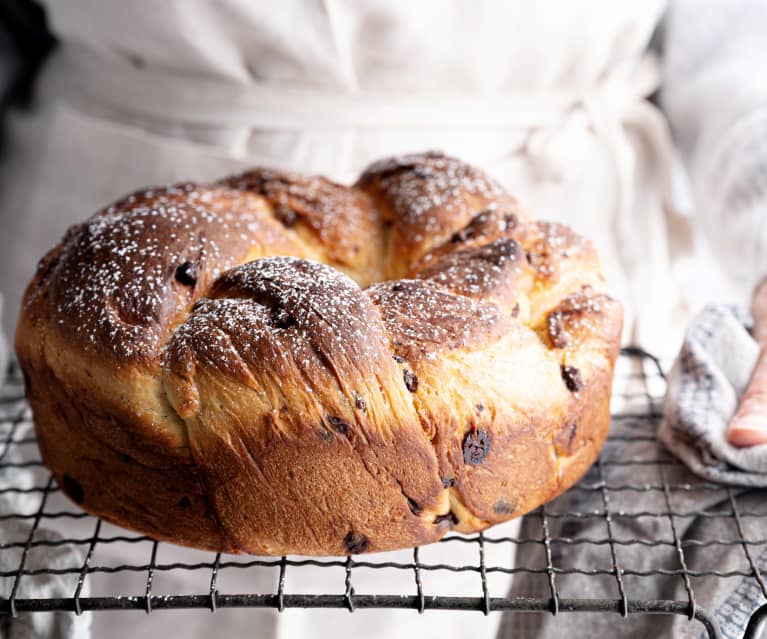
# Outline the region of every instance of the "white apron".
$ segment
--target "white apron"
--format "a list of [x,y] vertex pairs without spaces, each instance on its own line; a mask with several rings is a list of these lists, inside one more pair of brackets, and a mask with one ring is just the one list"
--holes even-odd
[[[36,110],[11,118],[8,152],[0,169],[0,288],[7,298],[6,330],[13,326],[21,292],[38,259],[69,226],[122,194],[140,186],[187,179],[213,179],[255,165],[269,165],[351,181],[367,163],[384,155],[438,148],[484,167],[502,181],[537,217],[565,222],[594,241],[603,257],[615,293],[627,306],[627,338],[666,354],[675,346],[688,313],[673,258],[690,250],[685,220],[671,213],[669,185],[672,151],[664,120],[644,98],[658,87],[657,66],[644,53],[665,4],[662,0],[633,3],[593,0],[585,2],[429,2],[332,0],[273,4],[265,2],[71,0],[48,4],[50,23],[63,42],[41,76]],[[217,632],[255,630],[260,637],[316,636],[324,627],[332,638],[410,636],[449,638],[491,636],[500,618],[450,613],[306,611],[227,611],[219,613],[158,613],[147,620],[133,613],[122,629],[112,615],[94,616],[95,634],[108,627],[111,638],[183,627],[185,637],[208,637]],[[424,573],[425,594],[482,594],[478,573]],[[332,582],[323,570],[288,571],[286,592],[344,592],[343,570],[334,571]],[[395,580],[363,568],[354,572],[355,592],[415,593],[412,573],[405,571]],[[453,543],[423,548],[421,562],[476,564],[476,545]],[[226,573],[219,584],[221,592],[274,591],[277,574]],[[156,578],[157,593],[206,592],[204,575],[181,581],[177,573]],[[509,562],[513,544],[489,545],[490,561]],[[491,596],[505,595],[509,576],[490,575]],[[515,522],[491,530],[492,536],[515,535]],[[410,562],[411,552],[390,553],[393,561]],[[166,547],[165,562],[185,552]]]

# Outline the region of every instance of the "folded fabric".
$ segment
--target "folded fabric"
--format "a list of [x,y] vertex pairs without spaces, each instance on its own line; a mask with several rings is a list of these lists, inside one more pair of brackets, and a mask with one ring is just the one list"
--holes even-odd
[[742,486],[767,487],[767,445],[736,449],[726,439],[727,426],[748,383],[759,354],[759,347],[749,333],[750,315],[734,307],[717,305],[706,307],[693,321],[686,335],[680,352],[669,374],[662,421],[658,433],[659,438],[672,453],[681,459],[692,472],[711,481]]

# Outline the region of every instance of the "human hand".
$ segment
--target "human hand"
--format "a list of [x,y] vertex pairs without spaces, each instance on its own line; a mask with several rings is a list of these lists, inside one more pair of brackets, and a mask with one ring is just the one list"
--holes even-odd
[[744,447],[767,443],[767,277],[757,287],[754,293],[751,309],[754,322],[753,331],[753,336],[760,348],[760,354],[753,372],[748,386],[740,402],[739,407],[728,425],[727,438],[729,442],[735,446]]

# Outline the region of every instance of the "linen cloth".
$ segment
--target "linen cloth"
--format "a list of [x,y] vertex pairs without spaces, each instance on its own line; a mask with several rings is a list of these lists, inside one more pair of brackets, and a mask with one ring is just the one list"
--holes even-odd
[[688,282],[711,302],[748,305],[751,292],[767,272],[767,108],[767,74],[763,73],[767,60],[764,35],[767,31],[767,4],[761,0],[675,0],[670,3],[664,24],[663,51],[663,81],[660,94],[660,103],[671,124],[675,143],[689,178],[690,196],[694,206],[696,227],[711,250],[710,268],[702,270]]
[[704,309],[693,321],[668,377],[668,390],[664,406],[664,418],[658,432],[659,439],[696,474],[711,481],[743,486],[767,487],[767,444],[740,449],[731,445],[726,438],[727,426],[748,383],[759,354],[759,346],[749,333],[747,326],[751,320],[745,312],[729,306],[713,305]]

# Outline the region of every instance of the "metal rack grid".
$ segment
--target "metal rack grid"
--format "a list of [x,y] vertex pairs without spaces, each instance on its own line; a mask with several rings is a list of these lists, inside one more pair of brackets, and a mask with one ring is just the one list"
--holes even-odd
[[[647,614],[679,615],[700,623],[702,635],[721,637],[717,616],[695,597],[701,580],[740,580],[756,588],[758,597],[767,599],[767,589],[759,560],[767,546],[767,506],[742,505],[749,493],[695,479],[656,442],[655,435],[666,380],[658,360],[639,348],[624,348],[617,366],[611,435],[598,461],[577,486],[561,497],[527,515],[522,530],[538,529],[539,533],[525,536],[498,534],[495,528],[479,535],[450,535],[437,544],[411,550],[404,561],[377,554],[344,558],[248,557],[189,551],[190,557],[162,562],[165,544],[112,526],[85,513],[65,499],[40,459],[18,369],[13,367],[0,395],[0,533],[0,596],[0,611],[7,619],[25,613],[51,611],[143,610],[147,613],[164,609],[263,607],[282,611],[291,607],[364,609],[373,608],[431,610],[507,611],[553,615],[567,625],[566,612],[613,613],[625,617]],[[411,584],[396,594],[355,591],[355,580],[362,570],[395,571]],[[331,572],[341,581],[335,594],[290,591],[286,579],[310,568]],[[233,571],[273,574],[273,588],[255,592],[231,592],[222,583],[222,576]],[[189,593],[158,594],[158,576],[182,572],[202,574],[206,584]],[[447,595],[431,592],[426,576],[458,574],[475,575],[476,590]],[[624,560],[632,549],[650,550],[654,548],[672,549],[674,560],[661,566],[635,570]],[[721,571],[697,560],[713,547],[737,547],[743,565]],[[472,562],[434,562],[425,557],[429,549],[446,543],[476,549]],[[108,594],[99,591],[99,575],[137,575],[142,589]],[[565,591],[567,579],[578,585],[598,579],[612,583],[614,595],[585,598]],[[652,538],[624,535],[625,525],[645,519],[667,523],[669,533]],[[37,579],[70,578],[71,589],[44,597],[28,597]],[[733,532],[730,538],[707,536],[705,525],[682,534],[681,529],[691,520],[727,522]],[[100,548],[111,547],[143,547],[141,561],[128,562],[134,551],[114,563],[98,560]],[[767,605],[758,605],[749,618],[744,637],[756,637],[767,617]],[[493,577],[513,574],[516,586],[512,593],[492,591]],[[576,549],[589,547],[591,554],[602,552],[606,560],[579,566]],[[704,506],[680,509],[675,503],[679,496],[706,495]],[[580,523],[599,520],[606,534],[582,533]],[[594,500],[587,508],[573,509],[571,496],[580,494]],[[642,469],[634,481],[632,470],[616,483],[613,470]],[[542,579],[544,586],[520,592],[533,579]],[[667,584],[672,580],[681,596],[669,598]],[[634,592],[652,595],[657,580],[666,584],[651,596],[635,597]],[[47,559],[55,551],[56,561]]]

